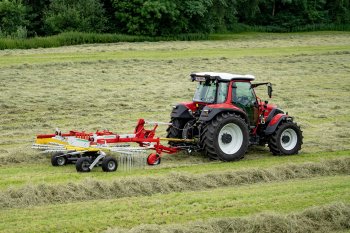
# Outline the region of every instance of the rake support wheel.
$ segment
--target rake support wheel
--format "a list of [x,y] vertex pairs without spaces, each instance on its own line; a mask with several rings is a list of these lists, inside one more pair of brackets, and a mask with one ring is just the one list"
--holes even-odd
[[67,164],[68,162],[68,160],[66,156],[63,156],[64,153],[60,152],[56,152],[58,153],[54,153],[51,158],[51,162],[52,166],[63,166]]
[[117,170],[118,164],[116,159],[110,156],[105,157],[102,161],[102,170],[105,172],[112,172]]
[[159,165],[161,161],[161,157],[158,154],[152,153],[147,157],[147,164],[152,166],[155,165]]
[[82,157],[78,159],[76,163],[76,170],[79,172],[90,172],[90,168],[89,168],[91,164],[91,162],[90,158],[86,157]]

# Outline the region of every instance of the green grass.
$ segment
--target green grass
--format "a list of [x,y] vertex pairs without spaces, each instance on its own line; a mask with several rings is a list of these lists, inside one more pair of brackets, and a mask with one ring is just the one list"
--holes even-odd
[[155,36],[138,36],[118,34],[104,34],[94,33],[72,32],[65,32],[57,35],[44,37],[36,37],[25,39],[4,38],[0,38],[0,50],[11,49],[24,49],[47,48],[76,45],[84,44],[107,43],[131,42],[158,41],[188,41],[228,39],[245,38],[255,37],[262,35],[266,36],[266,32],[273,32],[272,34],[289,34],[284,32],[297,32],[301,34],[300,32],[311,32],[321,33],[318,31],[350,31],[350,24],[317,24],[294,27],[295,28],[288,28],[273,26],[252,26],[237,24],[230,34],[229,33],[223,34],[210,34],[192,33],[169,36],[153,37]]
[[70,182],[80,182],[92,178],[98,180],[109,180],[124,179],[130,177],[145,177],[149,176],[156,177],[160,177],[174,173],[199,174],[213,173],[255,168],[258,169],[263,169],[284,164],[298,164],[308,162],[315,162],[326,161],[338,158],[348,158],[350,155],[350,151],[340,151],[338,152],[329,152],[323,153],[305,154],[294,156],[273,156],[268,153],[258,155],[248,154],[245,160],[238,162],[240,163],[204,162],[201,160],[196,161],[192,158],[178,155],[171,155],[164,157],[162,165],[155,167],[147,167],[144,169],[135,169],[130,172],[124,171],[119,171],[115,173],[105,173],[101,171],[101,168],[97,168],[90,173],[84,174],[80,174],[76,172],[74,165],[59,167],[51,167],[49,160],[40,164],[23,164],[3,166],[0,170],[0,190],[5,190],[11,187],[12,188],[20,187],[24,185],[36,185],[41,183],[54,184],[64,184]]
[[[350,104],[348,100],[350,88],[350,32],[313,32],[280,34],[248,33],[236,35],[215,35],[217,40],[199,41],[181,41],[121,43],[84,45],[45,49],[15,50],[0,50],[0,200],[9,194],[13,200],[21,197],[21,189],[33,194],[33,202],[46,191],[65,187],[66,195],[73,194],[77,186],[81,192],[81,185],[96,185],[144,179],[161,180],[173,176],[185,177],[215,176],[220,173],[241,172],[248,170],[272,169],[278,167],[288,173],[287,164],[321,163],[338,159],[347,159],[350,153]],[[160,166],[134,170],[127,172],[104,173],[98,168],[87,174],[76,173],[74,166],[51,167],[48,157],[30,148],[36,134],[51,133],[58,127],[64,132],[73,129],[91,131],[106,128],[118,133],[131,133],[138,119],[168,122],[172,104],[191,100],[196,84],[189,81],[189,74],[195,71],[217,71],[254,74],[258,82],[271,81],[274,85],[273,97],[269,102],[274,103],[294,117],[303,130],[304,142],[300,155],[275,157],[270,154],[267,148],[251,147],[243,160],[233,163],[212,162],[198,154],[191,156],[181,153],[164,157]],[[187,224],[190,219],[195,221],[236,216],[248,217],[263,211],[273,211],[278,215],[338,201],[349,203],[349,176],[330,172],[327,176],[282,182],[272,181],[267,184],[249,184],[207,189],[203,187],[191,192],[160,194],[123,198],[106,200],[83,198],[79,200],[75,199],[64,204],[39,202],[41,206],[25,207],[23,199],[19,208],[0,209],[0,231],[11,232],[86,231],[97,232],[108,228],[135,227],[143,229],[141,224],[158,223],[165,224],[172,223]],[[263,100],[267,99],[266,89],[257,89],[257,93]],[[156,135],[165,136],[166,126],[160,126]],[[101,192],[102,188],[98,188],[90,194],[97,197]],[[87,188],[84,195],[88,195],[91,190]]]
[[315,163],[291,164],[273,167],[266,169],[258,168],[243,169],[236,171],[231,171],[209,172],[201,174],[194,174],[173,172],[162,176],[134,176],[122,179],[114,179],[108,182],[94,179],[86,179],[82,182],[69,182],[65,184],[54,185],[50,184],[26,185],[19,188],[13,188],[0,192],[0,208],[14,208],[43,205],[54,203],[65,203],[86,200],[109,199],[136,196],[148,196],[160,193],[162,194],[175,192],[194,191],[259,183],[284,181],[301,178],[311,178],[320,176],[339,175],[346,175],[350,174],[350,158],[340,158]]
[[[144,223],[164,224],[185,222],[198,219],[206,219],[218,217],[234,217],[245,216],[266,211],[274,211],[278,213],[289,213],[293,211],[299,211],[311,206],[322,205],[337,201],[350,202],[350,198],[348,194],[350,190],[350,176],[335,176],[333,177],[325,177],[306,180],[295,180],[286,182],[267,184],[261,184],[231,188],[223,188],[207,191],[160,194],[149,197],[136,197],[107,200],[88,201],[76,203],[52,205],[38,207],[4,210],[0,211],[0,217],[3,221],[0,225],[0,230],[4,232],[42,231],[57,232],[65,231],[70,232],[96,232],[114,226],[125,227],[129,228]],[[293,202],[289,200],[293,192]]]
[[205,57],[209,59],[225,57],[225,58],[238,59],[242,57],[249,56],[259,57],[260,56],[286,56],[314,54],[315,55],[325,53],[325,52],[330,53],[342,52],[346,51],[350,55],[350,45],[344,46],[321,46],[323,47],[316,46],[294,47],[282,47],[277,50],[274,48],[237,48],[207,49],[203,50],[193,49],[184,50],[175,52],[167,50],[163,51],[124,51],[97,53],[90,52],[77,54],[75,53],[64,53],[40,54],[16,56],[8,56],[0,57],[0,64],[4,66],[18,64],[45,64],[53,61],[62,63],[63,62],[94,62],[105,59],[112,60],[128,60],[130,59],[161,60],[185,59],[189,57],[194,58],[198,58]]
[[35,37],[26,39],[22,39],[0,38],[0,50],[9,49],[23,49],[46,48],[75,45],[85,44],[104,43],[131,42],[156,41],[168,41],[179,40],[183,41],[200,40],[208,39],[208,35],[204,34],[190,34],[182,34],[174,36],[162,37],[142,36],[138,36],[118,34],[104,34],[94,33],[72,32],[65,32],[60,34],[52,36],[42,37]]
[[[274,85],[274,96],[270,102],[276,103],[283,109],[289,112],[303,128],[305,137],[303,151],[307,153],[323,151],[350,150],[350,144],[349,125],[350,105],[344,100],[348,97],[349,87],[349,33],[321,33],[284,34],[280,35],[261,35],[256,38],[220,41],[133,43],[124,43],[108,45],[87,45],[48,49],[0,51],[1,82],[0,91],[1,120],[0,131],[0,161],[20,162],[28,159],[32,162],[37,156],[27,150],[35,134],[52,132],[57,126],[64,131],[73,129],[93,131],[105,128],[121,133],[129,133],[140,117],[150,120],[168,121],[172,104],[191,99],[196,84],[189,82],[189,72],[205,70],[213,70],[255,74],[258,81],[271,81]],[[256,89],[259,95],[266,99],[266,90]],[[160,136],[164,136],[165,127],[158,130]],[[308,48],[304,51],[298,52],[298,48]]]
[[[350,205],[342,203],[332,203],[332,204],[308,208],[304,211],[300,211],[285,215],[267,212],[251,215],[247,217],[227,217],[215,218],[205,221],[195,221],[184,224],[159,225],[153,224],[142,225],[132,229],[131,232],[178,232],[187,233],[218,232],[234,232],[249,233],[253,232],[268,233],[277,232],[275,233],[292,231],[296,232],[347,232],[346,229],[349,229]],[[107,233],[124,232],[130,232],[119,228],[111,228],[106,231]]]

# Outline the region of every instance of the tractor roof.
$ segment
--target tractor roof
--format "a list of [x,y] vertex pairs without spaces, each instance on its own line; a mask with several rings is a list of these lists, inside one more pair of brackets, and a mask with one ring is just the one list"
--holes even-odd
[[[232,73],[211,72],[201,72],[197,73],[193,73],[190,75],[193,81],[202,81],[197,79],[196,78],[196,77],[203,78],[208,78],[212,80],[216,79],[219,80],[224,80],[228,81],[235,80],[247,80],[251,81],[255,79],[256,78],[252,75],[230,74]],[[205,80],[201,80],[203,81]]]

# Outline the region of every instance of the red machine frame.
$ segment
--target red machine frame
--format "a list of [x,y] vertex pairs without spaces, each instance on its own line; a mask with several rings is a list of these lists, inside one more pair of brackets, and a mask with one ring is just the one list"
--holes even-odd
[[[165,140],[170,141],[172,139],[155,137],[156,130],[158,126],[158,123],[153,123],[154,127],[151,129],[145,129],[146,120],[142,119],[139,119],[134,131],[134,134],[116,134],[108,130],[98,131],[94,133],[87,133],[84,131],[78,131],[72,130],[67,133],[61,133],[60,131],[56,130],[55,134],[43,134],[37,135],[36,139],[48,139],[60,136],[64,138],[71,137],[87,140],[89,141],[90,146],[107,145],[111,145],[121,143],[137,143],[141,147],[146,147],[149,149],[155,150],[155,153],[150,154],[147,159],[147,163],[150,165],[154,165],[159,163],[163,153],[172,154],[177,152],[183,148],[177,147],[165,146],[161,144],[160,140]],[[182,139],[173,139],[178,141]],[[108,136],[110,137],[103,137]]]

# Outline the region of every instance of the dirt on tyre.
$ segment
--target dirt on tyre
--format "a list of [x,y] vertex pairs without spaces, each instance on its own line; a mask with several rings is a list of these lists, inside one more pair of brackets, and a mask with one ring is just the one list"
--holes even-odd
[[117,170],[118,164],[116,159],[110,156],[105,157],[102,161],[102,170],[105,172],[113,172]]
[[51,162],[52,166],[63,166],[67,164],[68,162],[68,160],[66,156],[64,156],[64,153],[60,152],[56,152],[58,153],[54,153],[51,157]]
[[217,156],[220,160],[225,161],[233,161],[238,160],[243,158],[247,150],[249,143],[249,134],[248,127],[245,121],[239,116],[235,114],[231,113],[224,113],[219,115],[206,125],[204,134],[202,142],[205,150],[208,156],[212,158]]
[[300,128],[296,123],[292,122],[283,122],[270,137],[268,145],[270,149],[271,152],[275,155],[289,155],[298,154],[298,153],[301,148],[302,143],[303,145],[302,138],[303,140],[302,132]]
[[78,159],[76,163],[76,170],[79,172],[90,172],[90,168],[89,168],[91,164],[91,159],[87,157],[82,157]]

